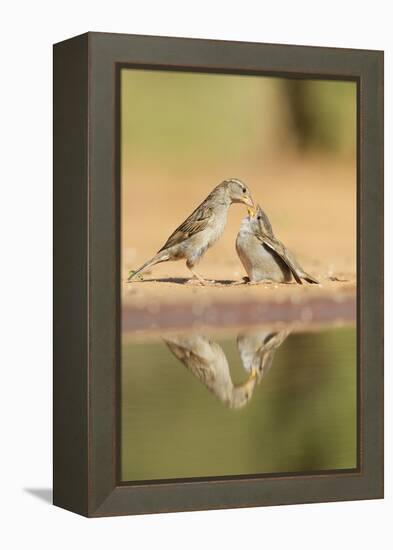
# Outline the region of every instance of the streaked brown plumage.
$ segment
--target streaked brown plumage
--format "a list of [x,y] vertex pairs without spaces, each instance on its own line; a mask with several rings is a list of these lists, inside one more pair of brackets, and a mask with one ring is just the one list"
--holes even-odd
[[244,369],[248,372],[256,372],[258,384],[264,376],[265,376],[272,366],[274,357],[276,351],[284,342],[290,332],[290,328],[280,330],[270,327],[244,332],[238,335],[237,340],[237,345]]
[[194,267],[200,260],[204,254],[219,238],[222,234],[226,225],[228,209],[234,203],[243,203],[250,207],[253,206],[251,194],[247,186],[238,179],[229,179],[216,186],[208,196],[193,212],[171,235],[153,258],[148,261],[130,275],[129,281],[148,268],[162,262],[185,259],[187,266],[195,277],[203,284],[205,280],[194,271]]
[[236,241],[236,249],[251,282],[256,282],[264,280],[268,280],[278,282],[289,282],[294,279],[298,284],[302,284],[303,280],[312,284],[319,284],[316,279],[304,271],[291,252],[275,237],[272,227],[268,218],[259,205],[256,210],[249,210],[249,216],[243,219]]
[[245,382],[239,385],[234,385],[231,376],[227,359],[222,348],[218,343],[203,335],[194,333],[176,336],[167,336],[164,340],[168,347],[178,360],[182,362],[193,375],[197,379],[217,398],[230,409],[239,409],[245,406],[250,399],[256,386],[257,373],[252,370]]

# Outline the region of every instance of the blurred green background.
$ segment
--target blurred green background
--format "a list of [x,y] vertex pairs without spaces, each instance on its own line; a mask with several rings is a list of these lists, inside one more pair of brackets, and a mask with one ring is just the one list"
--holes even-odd
[[[128,339],[122,347],[122,434],[121,447],[122,477],[123,481],[186,477],[235,475],[242,474],[310,471],[356,467],[356,343],[355,328],[329,328],[318,332],[292,333],[276,352],[272,367],[256,388],[250,401],[240,410],[228,409],[174,357],[163,341],[149,338],[144,341]],[[236,344],[236,333],[210,336],[221,345],[227,357],[234,383],[244,382],[248,375],[242,367]]]
[[354,82],[310,80],[264,77],[222,75],[158,71],[122,70],[122,140],[123,154],[140,159],[157,155],[160,160],[179,162],[194,162],[199,157],[216,162],[221,157],[253,158],[258,155],[276,152],[282,155],[289,151],[321,150],[333,154],[352,155],[355,149],[356,105],[356,86]]

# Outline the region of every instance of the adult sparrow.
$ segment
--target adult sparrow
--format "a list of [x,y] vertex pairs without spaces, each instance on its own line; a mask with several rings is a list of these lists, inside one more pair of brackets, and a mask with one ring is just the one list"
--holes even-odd
[[242,220],[239,232],[236,241],[236,250],[249,278],[251,283],[266,280],[277,282],[289,282],[294,279],[298,284],[302,284],[302,280],[315,284],[319,284],[315,278],[305,272],[299,264],[291,252],[275,237],[269,219],[259,205],[256,209],[252,208],[248,209],[249,215]]
[[223,233],[227,220],[228,208],[234,203],[242,203],[253,208],[253,201],[248,187],[241,180],[232,178],[224,181],[214,188],[208,196],[180,226],[173,232],[155,256],[144,264],[137,270],[131,273],[128,280],[132,279],[142,272],[158,263],[186,259],[186,265],[196,279],[202,284],[206,282],[200,275],[195,272],[194,268],[208,249],[216,242]]
[[221,346],[216,342],[204,335],[196,334],[187,334],[176,336],[167,336],[164,340],[168,347],[175,356],[193,375],[197,379],[217,398],[227,407],[233,409],[239,409],[245,406],[251,398],[256,385],[257,377],[257,370],[252,368],[246,381],[239,385],[235,385],[232,380],[227,358]]

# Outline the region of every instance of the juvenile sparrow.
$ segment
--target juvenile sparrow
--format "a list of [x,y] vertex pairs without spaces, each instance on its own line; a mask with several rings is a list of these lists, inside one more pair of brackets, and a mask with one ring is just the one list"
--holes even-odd
[[178,360],[182,362],[191,373],[217,398],[225,405],[229,408],[234,409],[242,408],[250,400],[256,385],[257,373],[252,368],[246,381],[242,384],[234,386],[231,376],[227,359],[221,346],[216,342],[211,340],[205,336],[196,334],[166,337],[164,340],[168,347]]
[[157,254],[129,276],[129,281],[144,270],[158,263],[185,259],[188,268],[196,279],[203,284],[207,281],[194,271],[194,267],[200,260],[204,254],[219,238],[222,234],[226,225],[228,209],[234,203],[242,203],[253,208],[253,201],[248,187],[238,179],[229,179],[216,186],[208,196],[180,226],[173,232]]
[[305,272],[296,260],[292,253],[275,237],[269,219],[259,205],[256,209],[252,208],[248,209],[249,215],[242,220],[239,232],[236,241],[236,249],[240,259],[248,275],[250,282],[256,282],[264,280],[268,280],[276,282],[289,282],[294,279],[297,283],[302,284],[302,280],[315,284],[319,284],[317,280]]
[[290,329],[285,329],[280,331],[271,328],[256,330],[239,334],[237,338],[237,345],[244,369],[248,372],[257,372],[257,383],[265,376],[272,366],[274,357],[276,351],[282,344],[290,333]]

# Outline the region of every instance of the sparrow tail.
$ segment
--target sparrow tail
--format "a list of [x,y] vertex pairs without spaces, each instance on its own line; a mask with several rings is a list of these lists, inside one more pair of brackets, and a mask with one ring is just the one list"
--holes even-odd
[[157,254],[151,259],[144,264],[130,275],[127,280],[129,281],[133,279],[142,272],[151,267],[157,264],[168,260],[169,256],[167,252],[166,251],[162,251]]

